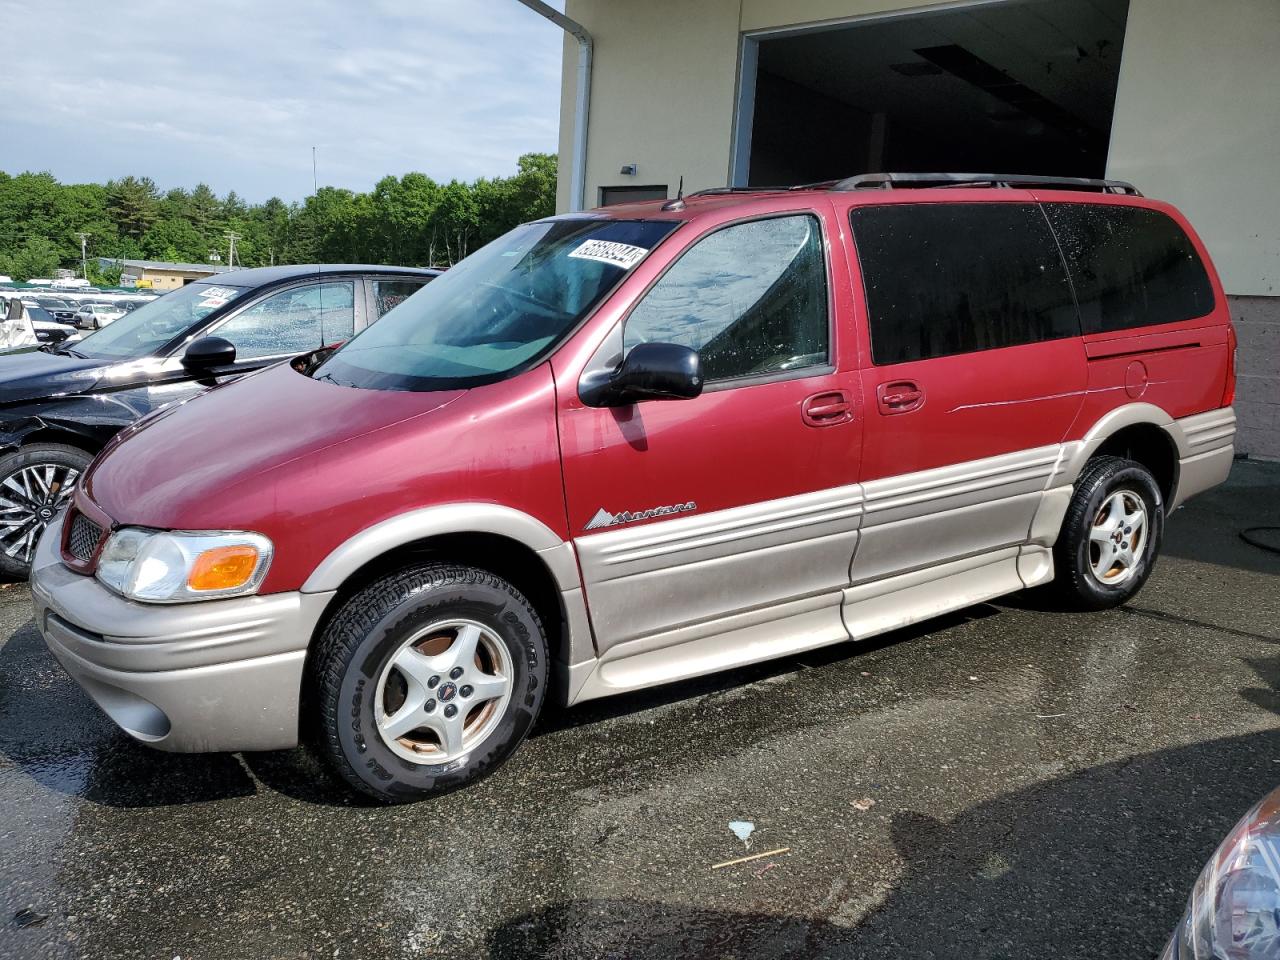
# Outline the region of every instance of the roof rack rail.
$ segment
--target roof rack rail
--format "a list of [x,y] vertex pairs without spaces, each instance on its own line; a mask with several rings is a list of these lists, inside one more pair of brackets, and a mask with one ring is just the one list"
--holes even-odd
[[1012,174],[937,173],[869,173],[843,179],[830,188],[834,191],[843,192],[869,189],[922,188],[934,187],[985,186],[996,188],[1016,187],[1079,190],[1087,190],[1136,196],[1143,196],[1132,184],[1123,181],[1099,179]]
[[793,188],[781,186],[725,186],[719,187],[706,188],[685,195],[686,198],[744,193],[783,192]]

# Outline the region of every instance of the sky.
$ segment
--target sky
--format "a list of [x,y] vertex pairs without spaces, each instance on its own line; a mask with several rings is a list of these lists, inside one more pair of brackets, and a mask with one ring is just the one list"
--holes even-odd
[[440,181],[509,175],[522,152],[556,151],[562,31],[514,0],[228,0],[197,7],[168,0],[123,0],[107,5],[81,0],[0,0],[3,48],[0,64],[0,171],[50,171],[62,182],[102,182],[125,175],[150,176],[162,190],[205,182],[221,195],[232,189],[247,201],[299,200],[312,190],[312,145],[317,148],[318,183],[367,191],[383,175],[419,171]]

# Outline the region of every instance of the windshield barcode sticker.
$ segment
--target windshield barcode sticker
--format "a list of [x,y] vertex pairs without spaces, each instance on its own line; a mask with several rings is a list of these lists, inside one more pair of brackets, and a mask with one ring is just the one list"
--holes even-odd
[[213,287],[206,291],[202,292],[198,307],[215,308],[223,306],[236,296],[237,290],[230,288]]
[[610,264],[624,269],[629,269],[642,259],[648,251],[643,248],[623,243],[593,239],[586,241],[570,253],[569,257],[593,260]]

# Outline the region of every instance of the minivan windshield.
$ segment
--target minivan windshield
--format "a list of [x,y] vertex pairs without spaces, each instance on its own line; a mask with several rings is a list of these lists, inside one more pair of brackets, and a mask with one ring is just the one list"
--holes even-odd
[[312,373],[315,378],[367,389],[421,391],[463,388],[496,381],[547,356],[650,250],[679,225],[677,221],[620,220],[571,218],[536,222],[518,227],[466,258],[341,347]]
[[[150,355],[203,319],[244,292],[242,288],[216,283],[196,282],[144,304],[75,344],[74,350],[83,356],[116,359],[134,359]],[[102,310],[104,305],[94,303],[95,310]],[[111,312],[120,312],[119,308],[107,306]]]

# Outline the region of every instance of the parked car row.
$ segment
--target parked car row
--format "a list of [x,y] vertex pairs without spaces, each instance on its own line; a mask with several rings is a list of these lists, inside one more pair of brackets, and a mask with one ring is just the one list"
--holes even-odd
[[81,305],[74,313],[72,319],[75,326],[83,330],[98,330],[129,312],[122,305],[104,302],[90,302]]
[[25,577],[37,540],[56,511],[68,502],[85,467],[117,431],[163,405],[193,396],[209,387],[317,347],[346,340],[388,309],[387,303],[414,293],[438,271],[388,267],[304,265],[243,270],[196,282],[125,313],[88,336],[41,351],[0,356],[0,556],[0,573]]
[[9,308],[9,303],[15,299],[23,304],[23,311],[31,325],[33,335],[36,343],[57,344],[76,336],[75,327],[57,319],[43,304],[36,299],[0,292],[0,317],[5,316]]
[[[1152,573],[1169,511],[1227,476],[1233,455],[1234,337],[1226,301],[1204,247],[1180,213],[1118,182],[880,174],[804,190],[719,191],[547,219],[519,227],[474,254],[370,326],[381,288],[428,278],[332,267],[311,276],[252,270],[190,286],[61,351],[16,358],[7,382],[8,564],[23,564],[40,523],[31,576],[37,623],[56,658],[125,732],[161,750],[194,751],[287,749],[306,736],[353,789],[390,803],[417,799],[477,781],[513,754],[550,695],[570,704],[879,633],[1024,588],[1044,586],[1078,609],[1101,610],[1129,600]],[[255,370],[192,398],[205,383]],[[90,468],[87,453],[114,434]]]

